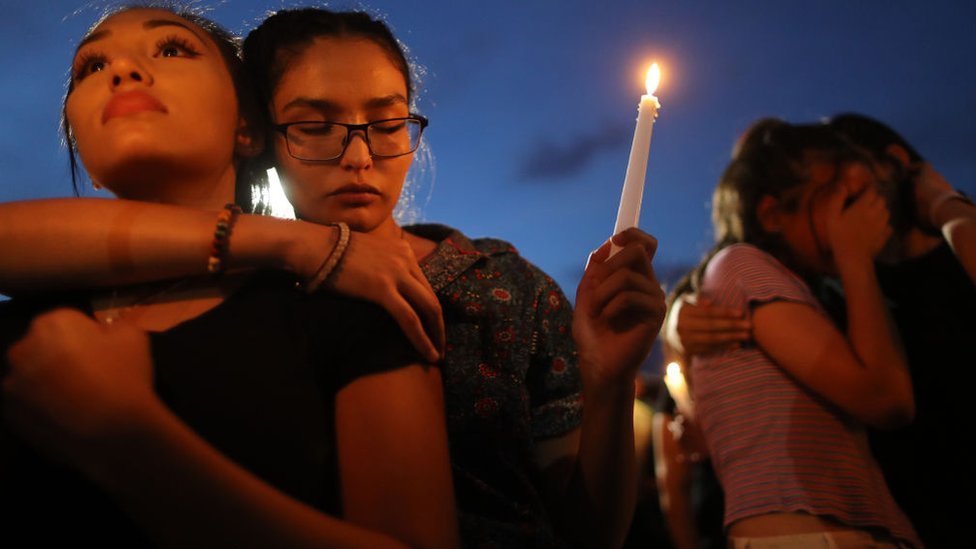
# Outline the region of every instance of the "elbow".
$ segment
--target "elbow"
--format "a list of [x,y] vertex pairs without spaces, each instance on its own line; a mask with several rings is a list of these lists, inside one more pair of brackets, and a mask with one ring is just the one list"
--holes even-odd
[[882,430],[895,430],[908,425],[913,421],[915,411],[913,406],[903,406],[889,410],[886,414],[877,417],[869,426]]
[[914,397],[910,386],[897,391],[891,392],[878,401],[865,421],[868,426],[883,430],[893,430],[906,426],[914,420],[915,414],[915,406]]

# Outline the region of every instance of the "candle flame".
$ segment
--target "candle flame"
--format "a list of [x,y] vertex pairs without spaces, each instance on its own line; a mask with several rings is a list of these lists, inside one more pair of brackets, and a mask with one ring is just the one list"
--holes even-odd
[[659,85],[661,74],[658,64],[655,62],[648,69],[645,82],[647,91],[647,95],[653,95]]

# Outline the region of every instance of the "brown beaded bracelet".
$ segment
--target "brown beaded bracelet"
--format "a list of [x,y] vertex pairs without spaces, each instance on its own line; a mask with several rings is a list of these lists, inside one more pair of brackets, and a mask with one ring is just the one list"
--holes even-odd
[[238,205],[231,203],[227,203],[218,215],[211,245],[210,254],[208,258],[207,270],[211,275],[218,276],[223,272],[232,229],[238,216],[242,211]]
[[330,223],[329,225],[337,228],[339,234],[335,246],[325,259],[313,276],[305,286],[305,290],[309,293],[313,292],[321,286],[329,277],[334,271],[344,256],[350,241],[351,234],[348,225],[342,221],[337,223]]

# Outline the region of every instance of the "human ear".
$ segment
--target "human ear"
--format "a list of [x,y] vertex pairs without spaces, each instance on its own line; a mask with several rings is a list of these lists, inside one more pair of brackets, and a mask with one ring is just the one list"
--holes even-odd
[[894,158],[900,163],[903,168],[907,168],[911,166],[911,160],[906,148],[896,144],[890,144],[885,149],[885,153]]
[[779,200],[771,195],[764,195],[760,200],[756,212],[757,218],[764,231],[768,233],[775,234],[782,231],[781,209]]
[[246,118],[242,116],[239,121],[238,127],[235,133],[235,153],[238,158],[253,158],[263,151],[265,143],[264,133],[253,130]]

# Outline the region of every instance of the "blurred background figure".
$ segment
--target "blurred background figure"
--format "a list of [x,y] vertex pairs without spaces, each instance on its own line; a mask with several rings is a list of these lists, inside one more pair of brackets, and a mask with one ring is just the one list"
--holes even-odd
[[[952,547],[972,537],[967,506],[954,503],[976,493],[976,482],[970,473],[971,459],[959,449],[976,445],[976,413],[970,401],[976,354],[973,345],[976,329],[976,209],[970,199],[956,189],[899,134],[884,123],[864,115],[849,113],[831,117],[825,124],[867,152],[873,160],[879,177],[879,187],[892,213],[893,237],[879,259],[878,277],[905,348],[914,387],[916,414],[914,423],[892,432],[872,431],[870,444],[896,500],[909,516],[923,541],[931,547]],[[833,280],[824,282],[822,298],[839,322],[846,322],[842,308],[835,306],[843,297],[842,289]]]
[[[976,210],[967,196],[950,185],[900,134],[878,120],[859,114],[845,112],[824,122],[870,158],[878,180],[878,188],[889,206],[893,235],[879,257],[878,279],[904,345],[914,388],[916,415],[913,424],[891,432],[870,431],[871,447],[896,500],[913,522],[921,538],[931,547],[951,547],[969,535],[966,525],[967,509],[952,502],[976,491],[976,484],[968,473],[968,458],[957,450],[973,443],[973,408],[967,404],[973,360],[972,334],[976,333],[976,287],[973,283],[976,218]],[[688,296],[674,301],[665,330],[671,344],[692,354],[705,354],[749,340],[748,326],[738,313],[709,305],[705,299]],[[840,327],[847,325],[843,291],[836,278],[824,277],[814,282],[818,298]]]
[[[867,448],[864,425],[888,428],[909,422],[914,412],[911,382],[895,336],[889,325],[873,262],[891,234],[886,204],[879,194],[870,163],[830,129],[817,125],[792,125],[772,118],[756,122],[740,139],[713,198],[716,247],[676,291],[693,291],[736,313],[726,320],[751,319],[752,340],[692,358],[694,410],[725,493],[725,526],[735,547],[779,543],[813,547],[826,542],[854,546],[865,543],[920,545],[911,526],[892,499]],[[839,276],[847,293],[848,326],[845,333],[837,330],[811,291],[811,285],[826,275]]]

